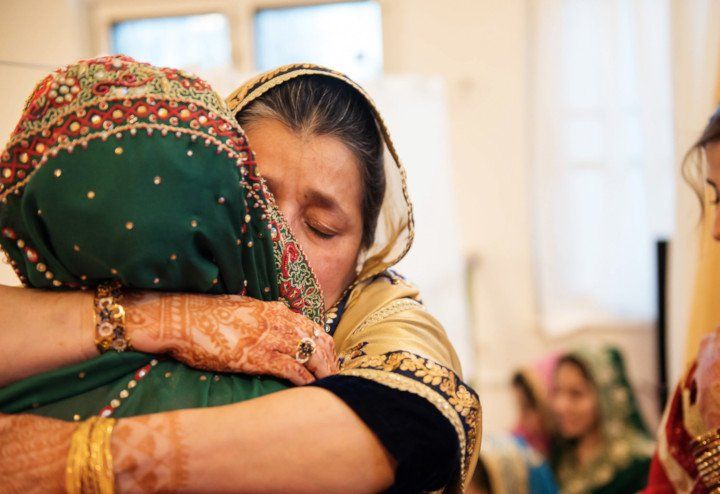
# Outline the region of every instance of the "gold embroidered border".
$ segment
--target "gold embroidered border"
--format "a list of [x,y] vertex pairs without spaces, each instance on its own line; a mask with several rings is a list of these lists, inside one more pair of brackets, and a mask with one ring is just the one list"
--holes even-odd
[[425,310],[423,305],[419,302],[413,299],[407,298],[396,300],[372,313],[357,327],[350,333],[350,336],[356,335],[362,331],[367,327],[378,323],[387,318],[406,310]]
[[[235,165],[242,166],[247,162],[247,156],[243,156],[223,142],[217,137],[194,129],[158,123],[137,122],[130,124],[120,125],[108,130],[76,138],[56,145],[45,151],[43,157],[34,169],[23,179],[17,182],[0,193],[0,201],[4,200],[11,194],[22,189],[33,176],[35,171],[41,168],[50,158],[54,158],[61,150],[71,152],[77,147],[97,139],[105,140],[118,133],[141,129],[145,130],[149,129],[171,133],[175,136],[178,132],[211,141],[217,148],[227,153],[229,158],[237,160]],[[251,188],[246,183],[246,188],[253,192]]]
[[479,400],[472,390],[462,383],[452,371],[428,359],[406,352],[399,351],[381,355],[362,355],[344,363],[339,374],[363,377],[395,389],[410,392],[426,399],[432,404],[450,421],[457,433],[462,453],[461,480],[464,486],[468,477],[468,472],[472,472],[477,455],[479,436],[479,423],[481,412]]
[[[215,112],[222,117],[224,112],[223,100],[206,82],[195,75],[181,70],[167,69],[136,61],[120,56],[108,56],[78,62],[72,65],[60,68],[49,74],[35,87],[27,99],[23,111],[23,120],[34,98],[43,105],[49,105],[46,85],[61,78],[75,78],[80,92],[74,96],[71,101],[58,107],[51,107],[46,110],[43,119],[26,119],[22,130],[10,136],[8,148],[18,141],[29,137],[50,126],[55,122],[84,108],[95,106],[101,102],[159,98],[158,101],[175,101],[183,103],[193,103]],[[97,84],[105,84],[112,87],[112,93],[104,94],[93,94],[93,87]],[[137,80],[129,86],[121,79],[128,75],[135,76],[143,80]],[[233,118],[223,118],[230,123]],[[187,82],[188,86],[183,85],[183,81]],[[113,67],[108,69],[108,64]]]

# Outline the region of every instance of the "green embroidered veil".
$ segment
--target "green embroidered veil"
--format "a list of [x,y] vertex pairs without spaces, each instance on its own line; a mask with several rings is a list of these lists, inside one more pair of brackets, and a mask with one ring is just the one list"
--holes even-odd
[[[83,61],[54,71],[36,86],[0,159],[0,245],[24,286],[59,290],[92,289],[103,281],[119,280],[126,288],[192,292],[242,294],[262,300],[281,300],[318,323],[323,319],[323,298],[313,274],[260,176],[243,132],[222,101],[204,81],[183,71],[156,67],[120,55]],[[32,412],[64,419],[82,419],[94,414],[125,416],[173,409],[228,404],[286,388],[288,384],[273,378],[215,374],[192,369],[171,359],[158,360],[138,352],[107,353],[87,362],[38,375],[0,389],[0,412]]]

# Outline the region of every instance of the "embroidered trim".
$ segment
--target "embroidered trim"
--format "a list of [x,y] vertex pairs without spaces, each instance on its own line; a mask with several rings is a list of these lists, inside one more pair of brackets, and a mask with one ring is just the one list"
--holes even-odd
[[149,364],[142,367],[137,371],[124,389],[120,391],[117,398],[111,400],[110,404],[102,408],[98,413],[99,416],[107,418],[112,416],[115,410],[121,406],[123,400],[129,397],[133,390],[159,362],[157,359],[152,359]]
[[[72,153],[77,146],[85,146],[90,140],[98,138],[105,140],[114,134],[122,137],[122,131],[137,132],[137,129],[149,129],[148,136],[156,129],[164,136],[171,131],[177,138],[182,134],[189,134],[194,140],[198,138],[204,139],[206,147],[213,143],[218,147],[218,152],[226,152],[229,158],[238,158],[237,166],[256,167],[244,138],[236,139],[229,138],[227,131],[220,135],[216,132],[195,129],[192,124],[195,120],[190,121],[190,127],[178,126],[179,121],[173,117],[166,118],[171,123],[157,123],[158,119],[142,105],[138,105],[136,111],[147,116],[146,121],[141,121],[129,110],[121,117],[127,124],[117,125],[110,119],[105,120],[101,118],[92,123],[93,129],[80,123],[76,120],[65,122],[64,128],[56,128],[47,138],[48,128],[44,130],[42,136],[36,136],[32,142],[23,140],[13,146],[9,145],[3,153],[2,159],[4,168],[2,179],[11,180],[6,189],[0,196],[3,199],[22,188],[31,177],[33,172],[47,162],[49,158],[55,157],[61,149]],[[91,112],[85,114],[90,122],[99,114]],[[250,175],[250,171],[241,169],[242,176]],[[78,124],[77,131],[71,131],[73,124]],[[219,127],[225,130],[229,129],[222,122]],[[199,117],[205,117],[205,113],[198,113]],[[77,134],[71,138],[67,134]],[[16,173],[12,167],[17,167]]]
[[[281,297],[286,301],[291,309],[304,315],[321,326],[324,322],[324,297],[315,275],[302,249],[289,228],[281,212],[275,203],[272,195],[267,191],[268,204],[266,209],[273,243],[275,263]],[[267,190],[263,179],[263,191]]]
[[424,306],[418,301],[408,298],[402,298],[394,301],[384,306],[372,313],[358,326],[349,335],[357,335],[367,327],[378,323],[389,317],[407,310],[425,310]]
[[393,352],[376,356],[363,355],[343,363],[340,374],[362,377],[398,390],[410,392],[426,399],[448,419],[456,431],[462,453],[461,480],[464,485],[468,473],[472,468],[472,462],[478,439],[477,434],[481,411],[478,398],[474,391],[462,383],[452,371],[428,359],[406,352]]

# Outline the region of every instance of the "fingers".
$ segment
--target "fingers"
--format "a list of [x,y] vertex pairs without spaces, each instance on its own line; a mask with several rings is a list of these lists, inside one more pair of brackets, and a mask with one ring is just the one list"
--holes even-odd
[[281,354],[276,354],[276,360],[277,368],[273,375],[286,379],[299,386],[314,382],[316,379],[305,366],[299,363],[292,357]]
[[338,363],[334,348],[334,342],[329,335],[324,333],[316,338],[316,350],[312,357],[305,365],[317,378],[323,378],[338,372]]
[[[295,313],[283,305],[284,318],[284,331],[279,332],[274,351],[291,358],[294,363],[304,368],[306,372],[315,378],[322,378],[337,373],[338,369],[337,358],[335,354],[333,338],[325,333],[322,327],[312,322],[300,314]],[[295,359],[299,344],[303,338],[311,338],[316,344],[315,352],[304,365],[298,363]],[[292,370],[292,374],[297,374],[297,370]],[[302,374],[301,378],[308,376]]]

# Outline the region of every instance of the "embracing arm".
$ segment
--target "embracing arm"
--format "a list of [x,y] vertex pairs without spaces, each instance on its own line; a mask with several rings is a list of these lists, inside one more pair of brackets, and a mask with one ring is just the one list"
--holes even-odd
[[93,339],[94,318],[93,313],[93,294],[86,292],[56,292],[4,286],[0,285],[0,387],[32,375],[90,359],[98,354]]
[[[293,312],[280,302],[265,302],[237,295],[178,294],[154,292],[127,292],[122,302],[126,310],[126,334],[136,351],[152,354],[168,354],[192,367],[218,371],[271,375],[289,380],[296,384],[305,384],[335,372],[335,358],[332,338],[304,316]],[[32,375],[90,359],[98,355],[95,345],[94,296],[87,292],[57,292],[0,286],[0,388]],[[304,367],[294,360],[298,343],[302,337],[313,337],[318,344],[318,351]]]
[[[238,404],[214,408],[187,410],[119,420],[112,438],[112,447],[118,492],[282,492],[286,493],[321,492],[380,492],[392,484],[394,463],[374,434],[350,408],[328,391],[316,388],[296,388]],[[153,441],[155,448],[143,449],[136,446]]]
[[[279,392],[238,404],[219,407],[177,411],[120,419],[115,427],[111,440],[116,492],[125,493],[175,492],[224,492],[247,493],[381,492],[393,482],[394,462],[376,437],[348,406],[329,392],[319,388],[303,387]],[[0,415],[0,476],[4,479],[0,492],[64,492],[65,468],[71,436],[78,424],[29,415]],[[42,468],[38,468],[35,458],[43,458]]]

